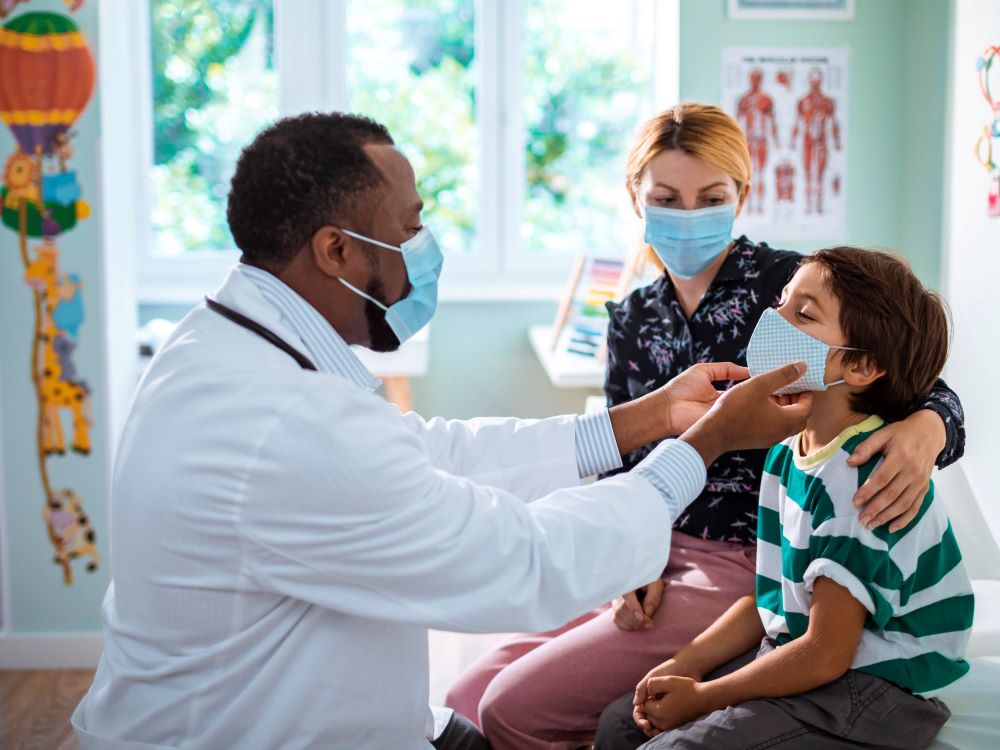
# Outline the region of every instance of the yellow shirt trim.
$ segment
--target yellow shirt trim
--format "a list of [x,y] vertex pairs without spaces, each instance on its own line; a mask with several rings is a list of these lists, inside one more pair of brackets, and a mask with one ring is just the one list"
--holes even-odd
[[794,438],[793,461],[799,469],[810,469],[826,461],[836,454],[848,440],[864,432],[870,432],[884,425],[884,420],[876,415],[871,415],[862,421],[845,429],[827,445],[808,455],[803,455],[802,446],[802,432]]

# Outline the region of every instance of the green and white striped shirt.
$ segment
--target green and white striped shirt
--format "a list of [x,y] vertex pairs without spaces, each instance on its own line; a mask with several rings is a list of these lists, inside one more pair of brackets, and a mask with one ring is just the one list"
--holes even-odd
[[856,446],[885,423],[875,415],[848,429],[821,450],[807,457],[800,454],[800,435],[772,447],[766,460],[759,505],[756,592],[757,605],[767,634],[782,645],[803,635],[808,627],[814,580],[823,575],[849,590],[870,612],[851,668],[883,678],[918,695],[930,696],[969,671],[964,656],[973,617],[974,597],[948,517],[931,486],[917,517],[905,528],[893,534],[884,527],[867,531],[858,520],[860,509],[853,507],[852,497],[879,463],[881,456],[859,467],[848,466],[847,459]]

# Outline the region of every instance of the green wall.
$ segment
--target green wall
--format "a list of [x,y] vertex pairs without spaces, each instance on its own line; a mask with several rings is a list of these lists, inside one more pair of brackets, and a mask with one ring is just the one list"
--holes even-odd
[[[74,584],[64,586],[61,568],[53,563],[53,548],[47,536],[43,513],[45,497],[37,467],[36,431],[37,402],[31,379],[31,353],[34,318],[32,292],[25,282],[16,232],[0,226],[0,370],[0,466],[5,518],[0,564],[7,567],[10,611],[3,613],[4,627],[16,633],[95,631],[100,629],[100,603],[109,580],[107,496],[109,467],[103,331],[100,223],[103,219],[98,180],[97,150],[99,142],[101,81],[99,75],[92,98],[76,123],[75,154],[68,166],[76,171],[83,197],[91,206],[94,214],[57,238],[61,272],[81,274],[85,314],[75,354],[76,369],[91,387],[93,451],[86,457],[69,452],[64,456],[52,456],[48,463],[53,490],[72,488],[80,497],[97,536],[102,565],[96,573],[86,573],[83,560],[73,563]],[[98,3],[89,1],[73,14],[61,0],[38,0],[17,7],[3,23],[21,14],[42,11],[68,15],[80,27],[88,42],[96,64],[98,56]],[[16,145],[8,128],[0,128],[0,159],[5,160]],[[72,432],[70,415],[63,413],[63,428],[68,446]],[[33,249],[38,241],[29,239],[29,248]]]
[[[721,91],[721,48],[738,46],[847,47],[850,53],[847,190],[847,243],[884,247],[906,254],[925,283],[939,286],[948,19],[950,0],[857,0],[855,18],[850,21],[765,21],[729,20],[725,0],[681,0],[680,98],[718,104]],[[812,243],[779,243],[791,249],[807,251],[825,243],[819,240]]]
[[902,171],[900,197],[903,208],[900,232],[900,244],[924,282],[940,290],[943,283],[942,276],[945,165],[949,40],[951,0],[905,0],[906,13],[904,28],[904,80],[905,102],[904,117],[899,127],[903,135],[900,156]]

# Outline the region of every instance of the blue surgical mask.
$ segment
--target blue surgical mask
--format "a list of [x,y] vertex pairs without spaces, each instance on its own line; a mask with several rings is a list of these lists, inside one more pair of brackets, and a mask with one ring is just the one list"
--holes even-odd
[[396,247],[344,229],[345,234],[383,248],[402,253],[411,288],[406,297],[389,306],[367,294],[341,278],[340,282],[360,296],[371,302],[384,311],[387,324],[401,343],[409,339],[431,320],[436,310],[438,282],[443,265],[443,255],[436,241],[428,228],[424,226],[415,236]]
[[830,349],[862,351],[851,347],[829,345],[809,335],[789,322],[775,308],[768,308],[764,312],[753,332],[747,350],[747,364],[752,377],[800,361],[806,364],[806,372],[796,381],[775,391],[774,395],[792,394],[807,391],[824,391],[830,387],[845,382],[841,380],[825,383],[825,368]]
[[646,205],[645,242],[651,246],[668,269],[679,278],[691,278],[707,268],[732,241],[732,231],[735,218],[735,203],[730,203],[696,210],[685,210]]

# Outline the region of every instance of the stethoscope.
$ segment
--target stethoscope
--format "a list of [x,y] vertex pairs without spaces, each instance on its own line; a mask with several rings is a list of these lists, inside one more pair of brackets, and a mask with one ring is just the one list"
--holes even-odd
[[257,322],[208,296],[204,299],[208,308],[249,331],[253,332],[290,356],[305,370],[319,371],[310,359],[267,328]]

